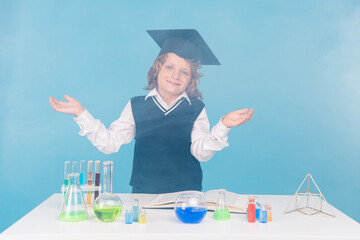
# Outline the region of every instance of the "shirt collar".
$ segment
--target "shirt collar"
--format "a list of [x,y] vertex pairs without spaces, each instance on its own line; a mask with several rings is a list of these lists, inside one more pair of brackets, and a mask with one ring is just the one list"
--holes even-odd
[[[145,102],[149,97],[154,96],[155,96],[162,99],[155,86],[155,88],[153,88],[145,98]],[[174,102],[177,101],[183,97],[188,101],[191,106],[191,102],[190,99],[186,93],[185,90],[182,94],[181,93],[177,99],[176,98]]]

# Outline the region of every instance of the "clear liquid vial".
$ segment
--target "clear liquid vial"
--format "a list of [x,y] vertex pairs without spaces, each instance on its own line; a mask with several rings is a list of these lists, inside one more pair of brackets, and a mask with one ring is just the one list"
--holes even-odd
[[226,190],[222,189],[220,190],[219,191],[218,198],[216,208],[213,215],[214,219],[219,220],[226,220],[230,219],[230,211],[229,211],[225,196]]

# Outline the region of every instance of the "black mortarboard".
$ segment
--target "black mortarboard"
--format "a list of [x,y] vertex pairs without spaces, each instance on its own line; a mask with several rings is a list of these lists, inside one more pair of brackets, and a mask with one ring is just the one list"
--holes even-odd
[[194,60],[200,60],[202,65],[220,65],[220,63],[216,57],[201,36],[196,29],[172,29],[170,30],[147,30],[148,33],[159,46],[161,49],[159,56],[169,52],[174,53],[183,58]]

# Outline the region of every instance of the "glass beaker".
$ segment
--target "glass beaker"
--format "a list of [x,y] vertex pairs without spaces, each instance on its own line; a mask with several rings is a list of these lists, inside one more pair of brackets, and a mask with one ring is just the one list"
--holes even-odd
[[217,203],[216,208],[213,215],[214,219],[219,220],[226,220],[230,219],[230,212],[227,205],[225,195],[226,190],[222,189],[220,190],[219,191],[218,199]]
[[70,222],[75,222],[85,220],[88,218],[88,215],[85,203],[82,192],[80,188],[79,182],[79,178],[80,174],[78,173],[72,173],[68,175],[69,179],[69,186],[66,193],[65,198],[62,204],[61,212],[59,218],[61,221]]
[[175,203],[175,208],[174,208],[177,218],[184,223],[200,223],[205,216],[207,212],[207,205],[202,193],[189,193],[187,194],[180,194],[177,199]]
[[103,163],[104,169],[104,175],[103,179],[104,191],[99,197],[97,197],[94,203],[93,208],[95,216],[101,221],[106,222],[112,222],[116,220],[120,216],[122,208],[122,202],[120,198],[116,195],[112,193],[112,183],[113,161],[106,161]]

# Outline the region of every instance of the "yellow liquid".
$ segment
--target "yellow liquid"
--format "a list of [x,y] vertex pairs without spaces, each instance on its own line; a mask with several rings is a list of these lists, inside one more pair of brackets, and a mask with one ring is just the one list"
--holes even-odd
[[146,215],[139,215],[138,223],[143,224],[147,223],[146,222]]
[[272,221],[272,213],[273,212],[269,211],[267,213],[267,220],[268,222]]

